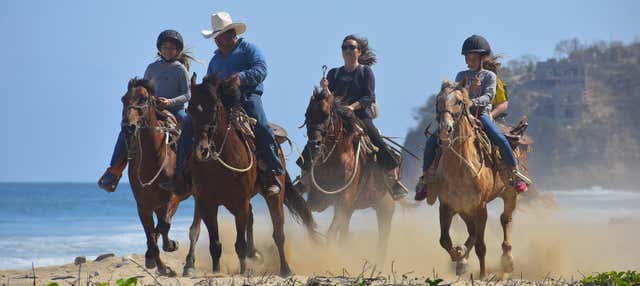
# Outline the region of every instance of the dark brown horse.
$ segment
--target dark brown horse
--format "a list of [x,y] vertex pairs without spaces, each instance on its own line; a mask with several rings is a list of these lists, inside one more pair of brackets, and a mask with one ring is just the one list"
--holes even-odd
[[[501,198],[504,203],[504,210],[500,217],[501,224],[503,228],[502,259],[502,272],[506,274],[513,271],[513,258],[511,252],[512,247],[509,238],[509,230],[513,213],[517,204],[517,195],[515,189],[504,184],[509,178],[501,176],[499,162],[494,151],[487,154],[481,151],[482,146],[489,146],[487,137],[476,128],[469,111],[471,104],[466,90],[454,83],[445,81],[436,99],[436,107],[438,115],[440,148],[442,153],[438,163],[434,165],[437,179],[435,183],[429,186],[429,195],[435,195],[440,202],[439,208],[441,233],[440,244],[449,254],[456,267],[457,275],[467,272],[467,257],[474,246],[480,263],[480,277],[485,277],[485,264],[486,246],[484,237],[487,218],[487,204],[497,198]],[[469,235],[463,246],[453,246],[449,232],[452,219],[458,213],[466,225]]]
[[[158,234],[162,234],[163,250],[171,252],[178,249],[178,243],[170,239],[168,235],[172,218],[176,211],[179,202],[187,198],[190,194],[178,197],[158,186],[158,182],[166,180],[174,174],[176,155],[174,151],[170,146],[170,138],[176,138],[173,128],[166,125],[160,118],[168,116],[162,114],[155,104],[155,90],[149,81],[144,79],[131,79],[128,84],[128,90],[122,98],[123,106],[123,114],[122,127],[125,133],[127,150],[129,161],[129,180],[137,205],[138,214],[146,235],[147,243],[147,250],[145,254],[145,267],[150,268],[157,267],[159,272],[164,275],[175,276],[175,272],[161,261],[157,242]],[[154,228],[154,214],[155,212],[158,222]]]
[[340,114],[345,114],[354,118],[354,114],[346,109],[333,94],[315,90],[305,114],[305,123],[307,127],[308,142],[306,147],[311,156],[310,169],[303,177],[309,190],[308,201],[314,211],[323,211],[330,206],[334,206],[334,215],[326,237],[331,241],[348,237],[351,216],[355,210],[360,209],[373,208],[376,212],[379,236],[379,249],[384,257],[390,231],[391,222],[395,208],[395,203],[386,189],[391,184],[385,171],[365,153],[368,144],[364,141],[361,127],[353,120],[348,121]]
[[[192,164],[192,178],[197,211],[206,225],[209,233],[210,249],[214,272],[220,272],[221,245],[219,239],[217,216],[219,205],[226,207],[235,217],[237,234],[235,249],[240,261],[240,273],[246,273],[246,257],[255,258],[258,254],[253,242],[253,220],[250,199],[263,189],[258,178],[258,163],[253,140],[240,130],[244,124],[238,124],[237,116],[244,117],[235,111],[239,106],[241,95],[239,88],[230,82],[220,80],[213,76],[204,77],[202,84],[197,84],[195,73],[191,80],[192,97],[189,103],[188,112],[193,119],[195,146]],[[311,212],[303,198],[291,186],[290,180],[283,175],[278,178],[281,182],[286,183],[278,194],[267,195],[265,198],[269,209],[273,226],[273,237],[279,253],[280,263],[280,275],[287,276],[292,274],[284,253],[284,204],[286,203],[293,215],[304,223],[311,235],[315,234],[315,224]],[[186,262],[196,260],[191,251]],[[241,122],[250,122],[252,119],[244,118]],[[281,149],[280,156],[283,163],[285,163]]]

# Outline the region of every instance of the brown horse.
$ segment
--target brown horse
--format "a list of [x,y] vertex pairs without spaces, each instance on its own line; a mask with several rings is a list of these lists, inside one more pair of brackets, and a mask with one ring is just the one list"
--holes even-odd
[[[252,119],[241,119],[242,123],[238,124],[237,116],[243,117],[241,113],[236,113],[241,97],[240,89],[230,82],[217,79],[214,75],[205,77],[202,84],[197,85],[195,73],[191,80],[192,97],[189,103],[188,112],[193,120],[195,144],[192,169],[192,178],[196,208],[208,228],[210,243],[210,252],[212,259],[214,272],[220,272],[221,245],[219,240],[217,216],[219,206],[223,204],[235,217],[237,234],[235,249],[240,261],[240,273],[246,273],[246,257],[256,258],[258,254],[253,242],[253,219],[251,212],[250,199],[262,190],[258,172],[258,162],[253,141],[240,129]],[[291,186],[290,180],[284,174],[278,178],[284,185],[278,194],[272,194],[265,197],[270,213],[273,226],[273,237],[279,253],[280,263],[280,275],[287,276],[291,274],[284,250],[284,213],[283,204],[287,204],[292,214],[303,222],[310,234],[315,235],[315,224],[311,212],[303,198]],[[195,260],[191,252],[187,258],[187,262]],[[281,149],[280,156],[283,163],[285,163]]]
[[[446,81],[442,84],[441,90],[436,99],[437,118],[439,125],[439,134],[441,156],[435,168],[437,180],[429,189],[430,195],[436,195],[440,202],[439,210],[441,231],[440,244],[449,254],[452,260],[456,265],[456,273],[460,275],[467,271],[467,258],[473,246],[480,262],[480,274],[481,278],[485,276],[485,260],[486,248],[484,236],[487,219],[487,203],[499,197],[504,201],[504,209],[500,219],[504,234],[502,246],[502,270],[505,274],[513,271],[513,260],[509,238],[509,230],[512,219],[512,215],[517,205],[517,195],[515,189],[508,187],[503,183],[508,179],[499,174],[498,160],[489,158],[479,151],[478,146],[488,142],[487,138],[477,129],[472,121],[469,110],[471,104],[466,90],[454,83]],[[469,235],[463,246],[453,246],[449,234],[452,218],[458,213],[466,225]]]
[[391,222],[395,208],[395,203],[385,188],[394,182],[388,182],[387,172],[378,166],[364,151],[367,145],[363,140],[361,128],[355,120],[345,120],[341,114],[354,118],[354,114],[346,109],[334,95],[316,89],[311,98],[305,114],[305,123],[307,127],[308,142],[306,147],[311,156],[310,169],[303,177],[309,188],[308,202],[314,211],[323,211],[330,206],[334,206],[334,215],[326,237],[331,241],[342,240],[348,237],[351,216],[355,210],[360,209],[373,208],[376,212],[379,237],[379,248],[384,258],[390,230]]
[[[159,272],[164,275],[175,276],[175,272],[161,261],[157,242],[158,234],[162,234],[163,244],[163,250],[171,252],[178,249],[178,243],[170,239],[168,235],[172,218],[176,211],[179,202],[187,198],[190,194],[178,197],[158,186],[158,182],[166,180],[174,174],[176,155],[174,151],[170,146],[170,137],[175,138],[173,127],[168,127],[160,118],[165,117],[155,104],[155,90],[149,81],[145,79],[131,79],[128,84],[128,90],[122,98],[123,106],[123,114],[122,127],[125,134],[127,150],[129,161],[129,180],[137,205],[138,214],[147,238],[147,250],[145,254],[145,267],[150,268],[157,267]],[[154,214],[155,212],[158,222],[154,228]]]

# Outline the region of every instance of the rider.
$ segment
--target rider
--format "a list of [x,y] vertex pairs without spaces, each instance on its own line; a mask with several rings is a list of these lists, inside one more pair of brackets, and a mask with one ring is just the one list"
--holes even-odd
[[[381,135],[373,122],[375,107],[371,105],[375,104],[375,79],[374,74],[370,66],[377,62],[375,52],[369,47],[367,38],[349,35],[343,39],[341,47],[344,64],[342,67],[334,68],[329,71],[326,78],[321,78],[320,85],[325,92],[331,92],[337,97],[342,97],[346,104],[346,108],[354,112],[357,117],[361,120],[372,143],[379,148],[378,155],[380,166],[387,170],[393,170],[399,166],[399,161],[383,140]],[[408,192],[405,188],[394,175],[395,184],[390,191],[393,198],[398,199],[403,198]]]
[[208,66],[207,75],[214,75],[224,78],[230,78],[240,89],[243,95],[242,106],[246,113],[257,120],[255,131],[258,155],[266,165],[267,170],[261,169],[261,178],[264,184],[264,191],[269,195],[278,194],[284,184],[276,178],[285,172],[284,168],[277,151],[278,146],[273,132],[269,126],[267,118],[264,111],[261,97],[264,91],[263,82],[267,75],[267,66],[262,52],[253,44],[242,38],[237,37],[246,31],[246,24],[231,21],[231,16],[226,12],[218,12],[211,16],[212,31],[202,30],[202,35],[206,38],[214,38],[217,48]]
[[496,88],[495,95],[492,101],[492,109],[490,113],[491,118],[495,120],[502,118],[506,115],[505,111],[507,110],[508,106],[508,101],[507,88],[499,74],[501,66],[501,63],[499,62],[500,56],[491,55],[487,60],[483,62],[483,68],[487,70],[491,71],[496,74],[497,79],[496,82]]
[[[486,61],[491,55],[491,49],[489,43],[483,36],[473,35],[464,41],[462,48],[462,53],[465,57],[465,61],[469,69],[458,73],[456,77],[456,82],[462,83],[468,91],[472,102],[471,111],[481,123],[483,129],[493,143],[499,147],[504,163],[506,163],[510,170],[509,174],[512,180],[513,186],[518,193],[527,191],[526,177],[517,170],[517,162],[512,150],[506,138],[496,126],[489,114],[492,107],[492,101],[496,92],[496,74],[483,68],[483,61]],[[420,179],[416,188],[415,200],[419,201],[426,198],[427,192],[425,183],[430,175],[428,170],[436,155],[435,150],[439,141],[436,135],[431,135],[426,141],[423,162],[423,175]]]
[[[144,78],[153,81],[156,88],[157,103],[160,107],[168,109],[176,118],[182,122],[182,131],[179,139],[176,163],[176,176],[183,176],[184,162],[191,150],[192,142],[192,129],[190,119],[184,109],[184,104],[190,100],[190,93],[188,73],[189,63],[192,58],[184,51],[184,44],[181,34],[174,30],[165,30],[157,37],[156,48],[158,49],[157,60],[149,65],[145,71]],[[110,192],[114,192],[123,171],[127,164],[125,140],[123,131],[121,129],[113,153],[110,166],[98,181],[99,187]],[[160,184],[161,188],[166,182]]]

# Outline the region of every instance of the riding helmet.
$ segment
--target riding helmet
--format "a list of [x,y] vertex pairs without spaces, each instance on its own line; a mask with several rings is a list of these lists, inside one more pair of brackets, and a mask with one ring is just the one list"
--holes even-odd
[[157,44],[157,49],[160,50],[160,47],[163,42],[168,41],[173,41],[178,49],[179,50],[183,50],[184,45],[183,43],[183,39],[180,33],[174,30],[165,30],[158,35],[156,46]]
[[491,54],[491,48],[488,41],[484,37],[477,35],[472,35],[465,40],[463,44],[461,54],[474,53],[479,53],[485,55]]

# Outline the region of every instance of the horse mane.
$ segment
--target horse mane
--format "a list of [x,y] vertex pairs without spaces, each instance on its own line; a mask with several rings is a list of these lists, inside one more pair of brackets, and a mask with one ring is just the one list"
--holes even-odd
[[143,78],[134,77],[129,81],[128,85],[128,89],[130,89],[138,87],[142,87],[146,89],[149,94],[153,95],[157,94],[156,93],[155,85],[152,80]]

